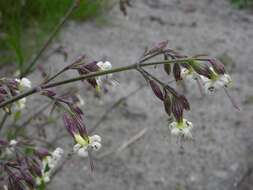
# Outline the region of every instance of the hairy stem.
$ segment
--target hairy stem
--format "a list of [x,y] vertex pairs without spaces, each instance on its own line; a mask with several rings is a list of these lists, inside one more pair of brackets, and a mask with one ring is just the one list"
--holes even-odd
[[[129,66],[120,67],[104,71],[100,71],[87,74],[76,77],[69,79],[53,83],[49,84],[43,85],[39,87],[32,88],[32,89],[26,92],[16,96],[10,99],[5,101],[0,104],[0,108],[1,108],[18,100],[25,97],[29,96],[38,92],[41,90],[50,88],[63,85],[66,84],[82,80],[84,80],[96,77],[113,73],[123,72],[124,71],[133,70],[137,69],[137,64],[127,65]],[[167,60],[165,61],[151,62],[139,64],[139,67],[144,67],[157,65],[166,64],[170,64],[174,63],[185,62],[193,60],[199,60],[197,59],[189,58],[187,59]]]

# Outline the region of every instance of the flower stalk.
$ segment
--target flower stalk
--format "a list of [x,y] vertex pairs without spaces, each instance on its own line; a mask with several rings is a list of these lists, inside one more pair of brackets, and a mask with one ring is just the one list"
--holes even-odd
[[[116,68],[104,71],[100,71],[87,74],[76,77],[69,79],[61,81],[48,84],[42,85],[38,87],[35,87],[27,91],[1,103],[0,106],[0,108],[2,108],[16,101],[20,100],[20,99],[31,95],[41,91],[41,90],[48,89],[54,87],[59,86],[78,81],[92,78],[104,75],[108,75],[108,74],[121,72],[129,70],[133,70],[137,69],[138,64],[132,64],[130,65]],[[140,67],[145,67],[158,65],[165,64],[169,64],[183,62],[187,62],[192,60],[196,60],[193,58],[189,58],[185,59],[169,60],[155,62],[151,62],[143,63],[139,64]]]

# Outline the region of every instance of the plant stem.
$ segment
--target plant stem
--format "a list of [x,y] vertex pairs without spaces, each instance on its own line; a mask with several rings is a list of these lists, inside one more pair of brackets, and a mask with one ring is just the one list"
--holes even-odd
[[67,20],[79,5],[79,0],[74,0],[73,4],[72,5],[66,13],[65,15],[56,26],[55,28],[49,37],[39,51],[36,55],[28,65],[25,70],[21,73],[20,78],[24,77],[25,76],[30,73],[30,72],[35,65],[38,60],[50,44],[58,32],[66,22]]
[[0,130],[1,130],[9,115],[9,114],[5,112],[5,113],[1,121],[0,126]]
[[[39,87],[32,88],[32,89],[26,92],[16,96],[10,99],[5,101],[0,104],[0,108],[1,108],[16,101],[20,99],[31,95],[40,91],[41,90],[50,88],[66,84],[78,81],[92,78],[108,74],[121,72],[129,70],[133,70],[137,69],[137,64],[127,65],[129,66],[120,67],[104,71],[100,71],[87,74],[76,77],[58,82],[53,83],[49,84],[43,85]],[[139,64],[139,67],[144,67],[158,65],[165,64],[169,64],[181,62],[185,62],[193,60],[197,60],[199,59],[189,58],[188,59],[168,60],[165,61],[151,62]]]

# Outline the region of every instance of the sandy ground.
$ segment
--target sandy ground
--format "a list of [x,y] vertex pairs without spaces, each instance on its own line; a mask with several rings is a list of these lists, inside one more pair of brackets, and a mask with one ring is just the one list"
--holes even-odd
[[[154,96],[149,88],[145,88],[132,97],[128,99],[125,105],[118,108],[107,118],[96,132],[103,137],[103,148],[96,156],[100,156],[109,150],[117,149],[122,143],[146,127],[147,131],[143,137],[119,154],[111,154],[96,160],[94,174],[90,173],[87,160],[75,158],[65,166],[63,172],[58,175],[50,185],[49,189],[56,190],[81,190],[85,189],[94,190],[149,190],[153,189],[180,190],[224,190],[239,189],[248,190],[253,189],[253,177],[246,177],[241,184],[235,186],[245,175],[253,165],[253,113],[252,102],[246,104],[247,100],[253,93],[252,85],[253,59],[253,16],[245,11],[234,10],[226,0],[141,0],[134,2],[134,8],[129,10],[129,15],[127,19],[116,9],[106,16],[109,23],[102,27],[92,23],[71,23],[64,29],[59,42],[70,49],[72,58],[81,53],[85,52],[91,59],[105,57],[112,62],[115,67],[134,63],[142,53],[145,47],[161,40],[169,40],[169,46],[190,55],[207,53],[213,56],[218,56],[225,53],[231,57],[236,64],[230,70],[235,84],[230,91],[239,103],[241,108],[240,112],[236,111],[222,91],[212,96],[202,99],[195,84],[188,89],[187,96],[191,103],[192,111],[185,116],[195,125],[193,132],[194,141],[184,145],[184,151],[182,154],[176,140],[170,136],[167,124],[167,117],[160,102]],[[99,102],[93,98],[91,92],[86,92],[86,88],[80,83],[73,84],[78,85],[85,96],[86,104],[84,108],[89,129],[95,122],[114,101],[132,91],[145,82],[135,71],[125,73],[117,74],[116,77],[120,84],[117,89],[102,97],[103,103]],[[65,64],[61,55],[55,54],[48,59],[53,70],[57,70]],[[58,144],[67,147],[73,142],[68,138]],[[157,72],[159,76],[165,80],[170,80],[161,72]],[[72,72],[65,77],[73,76]]]

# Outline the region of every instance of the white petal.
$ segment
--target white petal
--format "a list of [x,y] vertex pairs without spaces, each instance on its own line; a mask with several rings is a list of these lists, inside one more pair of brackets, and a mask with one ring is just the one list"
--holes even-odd
[[20,85],[21,89],[27,88],[31,88],[31,81],[27,78],[22,78],[20,81]]
[[17,111],[20,111],[24,109],[26,105],[26,98],[23,98],[21,99],[16,102],[15,102],[14,106],[15,105],[14,109]]
[[112,69],[112,65],[109,61],[105,61],[107,62],[104,62],[104,68],[105,70],[109,70]]
[[175,128],[177,126],[177,122],[173,121],[175,122],[170,123],[169,126],[170,129]]
[[180,135],[181,132],[179,128],[175,127],[171,129],[171,134],[176,136]]
[[101,70],[110,70],[112,67],[111,63],[108,61],[106,61],[104,62],[101,61],[97,63],[97,66],[100,67]]
[[77,153],[80,157],[88,157],[88,153],[86,148],[80,148]]
[[97,142],[101,142],[101,137],[98,135],[94,135],[89,137],[90,143]]
[[9,143],[10,146],[15,146],[17,143],[17,141],[15,140],[11,140]]
[[102,145],[100,144],[102,143],[97,142],[93,142],[91,145],[92,149],[95,151],[101,150],[100,149]]
[[77,153],[78,151],[81,147],[81,145],[79,144],[75,144],[73,147],[73,152]]
[[184,128],[182,132],[183,133],[185,137],[190,138],[192,138],[191,129],[187,127],[188,128]]
[[99,61],[99,63],[98,61],[96,65],[101,68],[102,68],[104,63],[102,62],[104,61]]

